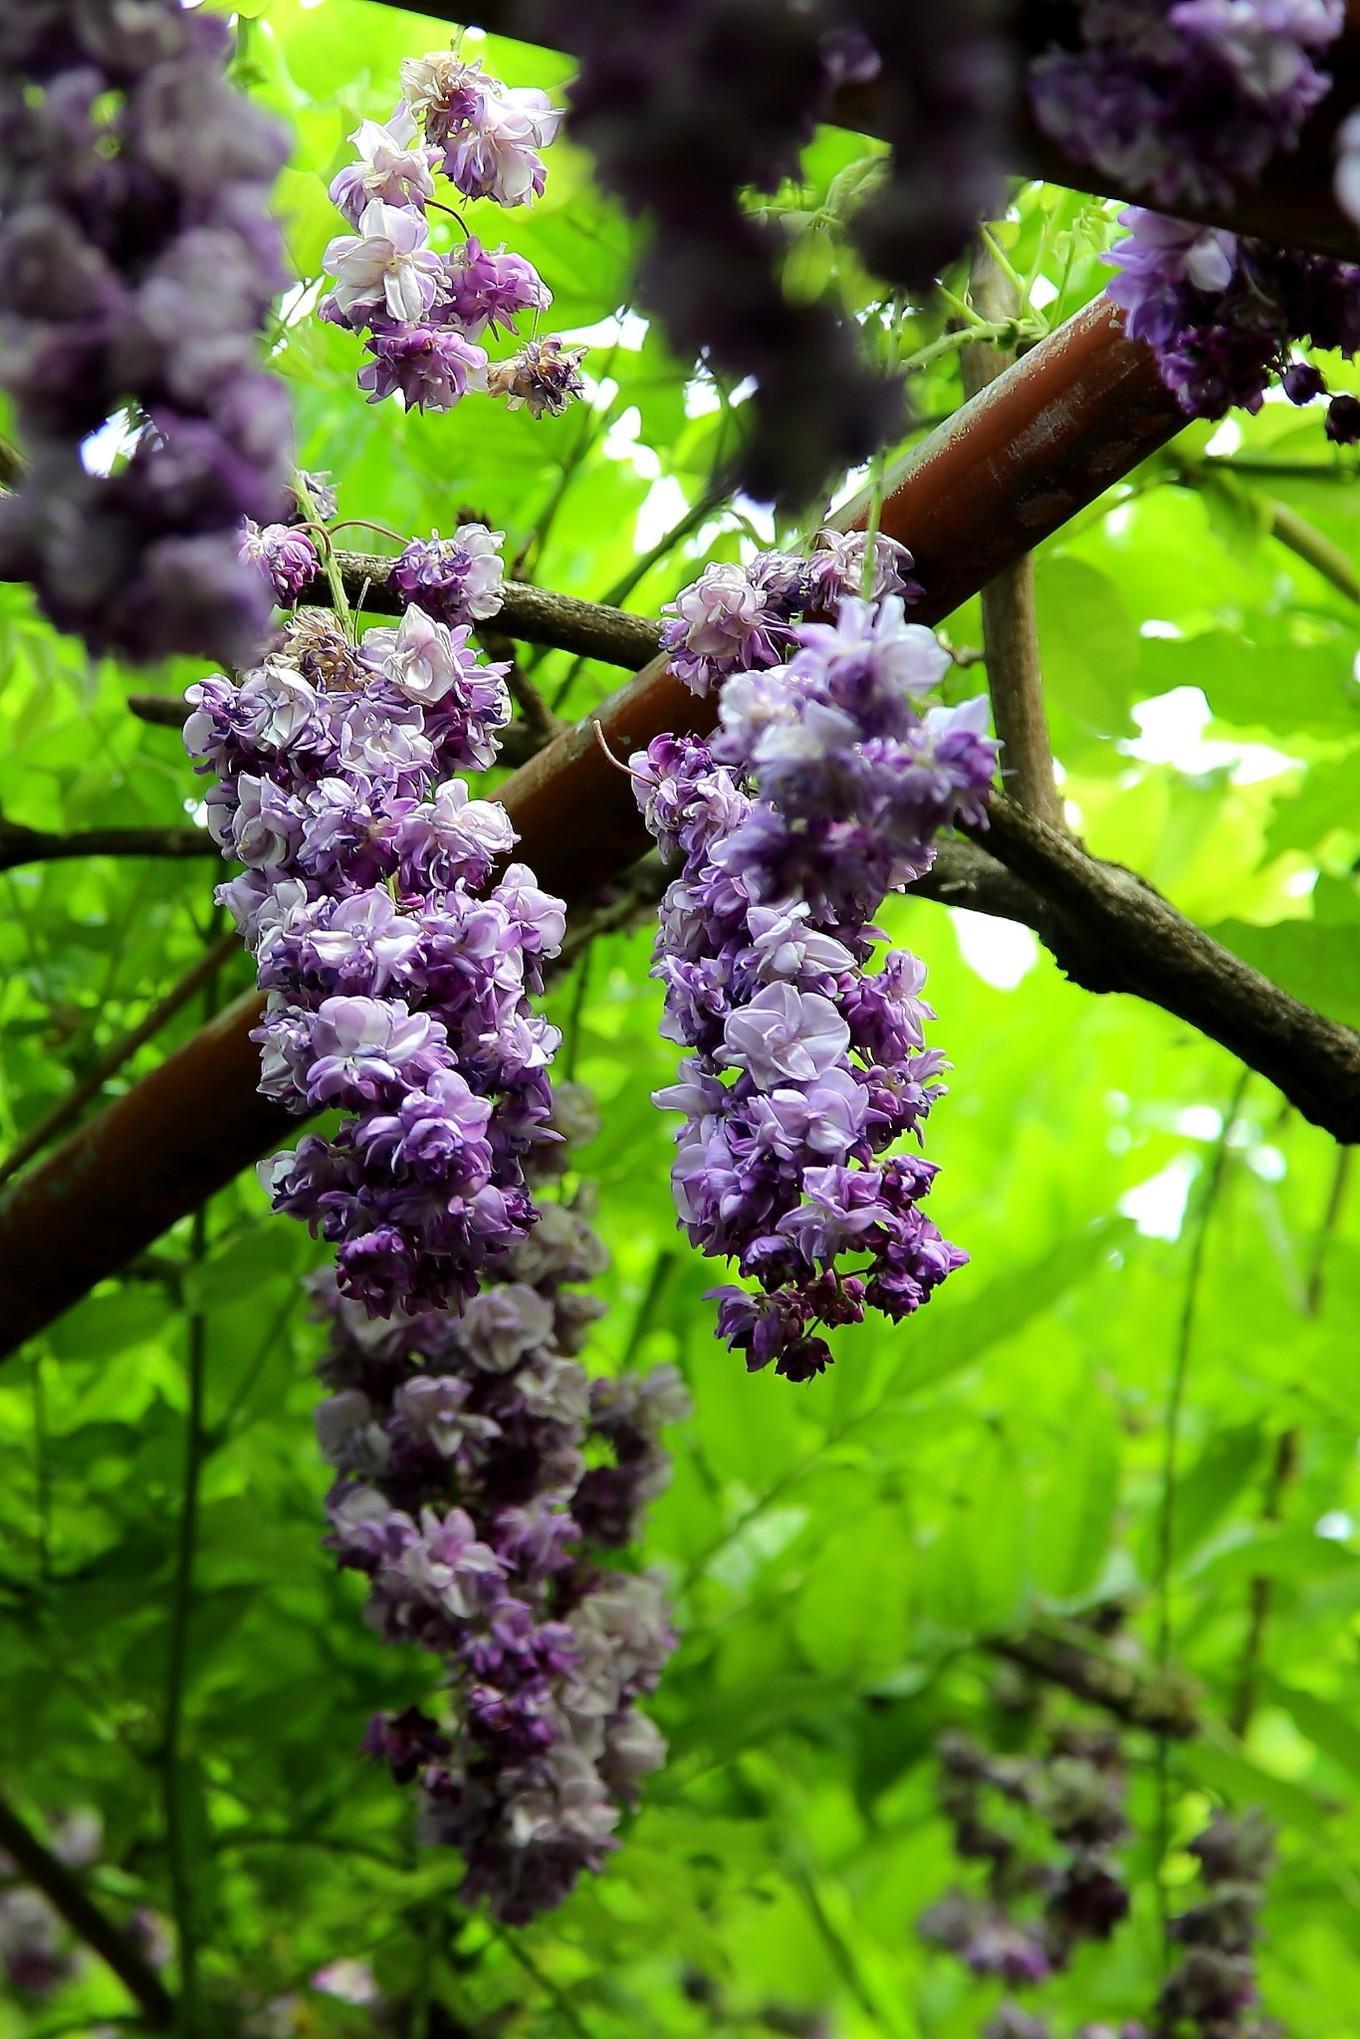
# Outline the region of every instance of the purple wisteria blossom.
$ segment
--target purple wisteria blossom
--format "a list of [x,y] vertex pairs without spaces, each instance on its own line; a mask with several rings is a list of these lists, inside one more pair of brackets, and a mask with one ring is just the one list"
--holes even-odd
[[459,202],[484,199],[509,209],[532,202],[544,189],[542,151],[555,137],[561,117],[541,91],[510,88],[452,52],[436,52],[402,64],[402,97],[386,123],[365,119],[350,137],[359,159],[341,169],[329,188],[332,200],[353,231],[333,239],[322,261],[335,286],[318,311],[324,321],[362,334],[368,356],[357,378],[371,403],[398,396],[407,409],[447,412],[472,391],[489,391],[538,416],[561,411],[584,389],[577,367],[584,349],[566,349],[560,338],[535,336],[506,362],[491,362],[484,342],[549,308],[551,293],[529,260],[504,248],[490,249],[463,224],[463,240],[446,253],[431,246],[431,214],[438,175],[449,181]]
[[[463,1895],[515,1925],[562,1901],[582,1872],[601,1868],[644,1775],[662,1763],[666,1744],[636,1703],[654,1688],[674,1641],[658,1579],[605,1562],[638,1537],[647,1505],[668,1483],[662,1428],[685,1417],[689,1403],[674,1367],[593,1382],[572,1355],[588,1315],[569,1286],[597,1274],[604,1258],[589,1226],[589,1193],[580,1188],[570,1202],[547,1202],[541,1223],[459,1316],[436,1311],[372,1320],[325,1275],[313,1287],[333,1337],[320,1371],[330,1393],[317,1412],[318,1440],[337,1477],[328,1501],[330,1541],[341,1563],[370,1579],[368,1619],[389,1641],[418,1644],[439,1662],[439,1718],[417,1705],[373,1719],[363,1745],[402,1784],[417,1787],[422,1838],[459,1849],[466,1867]],[[590,1137],[596,1123],[585,1096],[568,1084],[554,1098],[554,1133]],[[543,1183],[567,1141],[534,1157],[533,1182]]]
[[240,547],[240,557],[259,571],[270,589],[275,602],[286,606],[292,603],[320,570],[320,560],[314,543],[308,534],[280,522],[262,527],[247,518]]
[[[1296,358],[1295,345],[1304,343],[1351,358],[1360,350],[1360,265],[1274,248],[1255,240],[1130,208],[1120,216],[1131,237],[1115,244],[1109,259],[1119,272],[1106,291],[1125,313],[1125,332],[1153,348],[1161,376],[1188,414],[1213,420],[1237,404],[1255,413],[1272,381],[1279,379],[1292,402],[1307,403],[1327,391],[1325,376],[1311,361]],[[1360,437],[1360,404],[1352,420],[1350,397],[1332,398],[1325,427],[1330,438],[1344,444]]]
[[393,567],[393,580],[406,599],[451,628],[488,620],[499,612],[503,598],[504,565],[500,549],[505,535],[479,523],[459,524],[449,540],[432,533],[430,540],[415,540],[406,546]]
[[[663,625],[661,643],[679,680],[701,696],[732,675],[773,666],[795,648],[795,619],[806,613],[833,613],[844,597],[864,593],[866,541],[863,533],[843,534],[825,530],[810,558],[766,552],[747,565],[717,563],[705,568],[699,579],[665,608],[673,613]],[[908,602],[920,594],[919,586],[910,577],[912,557],[901,543],[878,533],[874,542],[870,599],[896,594]]]
[[495,251],[485,249],[477,237],[471,234],[460,248],[445,259],[445,278],[449,305],[469,338],[480,339],[489,326],[511,331],[522,312],[547,310],[553,298],[544,281],[525,258],[502,248]]
[[1322,65],[1346,18],[1343,0],[1087,0],[1077,12],[1081,48],[1052,50],[1031,62],[1029,95],[1038,123],[1068,151],[1100,167],[1118,188],[1133,185],[1160,206],[1192,209],[1228,203],[1238,189],[1257,181],[1276,152],[1294,147],[1307,116],[1329,90],[1332,79]]
[[421,206],[435,194],[432,166],[439,161],[439,151],[427,145],[417,145],[418,127],[410,108],[402,101],[386,124],[366,120],[348,137],[359,153],[360,161],[343,169],[332,182],[329,195],[333,204],[357,230],[369,204],[376,200],[393,207]]
[[[268,211],[269,191],[288,154],[285,131],[230,86],[226,73],[232,35],[226,21],[161,0],[133,8],[8,6],[0,72],[0,304],[0,384],[13,406],[26,454],[20,486],[0,504],[0,572],[32,583],[49,620],[81,637],[92,652],[145,662],[183,651],[245,662],[259,654],[272,608],[266,583],[237,550],[243,518],[267,525],[284,514],[291,421],[284,386],[259,366],[261,336],[272,298],[285,281],[280,234]],[[101,473],[87,459],[88,442],[108,421],[131,417],[136,438],[128,460]]]
[[473,797],[451,771],[489,765],[510,712],[503,668],[480,659],[466,624],[453,629],[412,605],[396,626],[371,629],[356,648],[331,653],[336,684],[291,662],[292,635],[267,663],[232,681],[217,675],[189,689],[188,747],[218,776],[205,804],[215,840],[247,869],[219,890],[255,956],[268,1004],[259,1028],[262,1091],[300,1112],[336,1106],[346,1115],[333,1137],[308,1136],[264,1171],[276,1206],[301,1216],[336,1247],[340,1286],[372,1312],[470,1306],[487,1265],[507,1266],[540,1217],[524,1171],[538,1149],[556,1143],[548,1072],[558,1035],[529,1005],[564,934],[564,910],[523,865],[506,862],[516,839],[503,806]]
[[[713,567],[675,603],[668,648],[677,671],[700,694],[724,681],[715,738],[660,737],[630,761],[639,805],[664,855],[682,864],[661,905],[653,971],[666,988],[663,1033],[690,1051],[675,1084],[655,1094],[658,1105],[683,1113],[672,1177],[680,1223],[693,1243],[759,1284],[717,1288],[719,1333],[756,1369],[772,1363],[786,1378],[809,1379],[831,1362],[830,1346],[815,1328],[858,1322],[870,1307],[898,1320],[920,1307],[963,1258],[919,1210],[936,1172],[926,1160],[889,1151],[902,1134],[916,1134],[941,1089],[942,1055],[925,1045],[924,967],[903,951],[889,951],[876,974],[865,969],[881,936],[872,921],[885,894],[930,868],[936,832],[962,819],[981,826],[996,758],[982,702],[919,708],[950,662],[931,631],[908,622],[898,591],[865,602],[848,589],[863,579],[865,549],[840,540],[805,561],[769,554],[745,568]],[[869,566],[875,585],[902,585],[911,558],[880,545]],[[827,621],[796,621],[799,608],[832,611]]]

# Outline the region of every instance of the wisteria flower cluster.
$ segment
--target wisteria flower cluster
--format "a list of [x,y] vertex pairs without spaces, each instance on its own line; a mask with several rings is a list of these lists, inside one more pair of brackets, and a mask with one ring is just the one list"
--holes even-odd
[[[1115,1851],[1127,1834],[1124,1767],[1116,1736],[1072,1728],[1060,1732],[1042,1757],[994,1756],[963,1734],[945,1735],[939,1744],[938,1800],[950,1825],[958,1857],[985,1866],[985,1889],[980,1893],[954,1888],[922,1914],[918,1929],[927,1941],[953,1954],[979,1977],[998,1978],[1011,1987],[1036,1985],[1067,1966],[1081,1942],[1108,1939],[1129,1911],[1129,1895]],[[995,2030],[1019,2033],[1022,2027],[1002,2023]]]
[[[1360,264],[1278,249],[1256,240],[1130,208],[1120,215],[1132,237],[1116,243],[1109,258],[1120,272],[1106,289],[1124,312],[1126,333],[1153,348],[1161,376],[1188,414],[1213,420],[1235,406],[1258,411],[1268,386],[1277,378],[1292,401],[1303,405],[1328,391],[1321,369],[1295,350],[1302,341],[1352,358],[1360,349]],[[1360,400],[1343,393],[1331,398],[1325,419],[1326,436],[1337,444],[1360,441]]]
[[529,0],[525,29],[580,60],[569,94],[570,134],[593,154],[600,180],[649,231],[636,282],[637,300],[661,321],[678,355],[703,358],[727,379],[754,383],[739,466],[742,486],[755,495],[803,503],[821,492],[829,476],[863,460],[901,425],[902,391],[865,361],[855,323],[837,316],[828,300],[787,297],[780,281],[788,244],[775,224],[755,216],[744,195],[801,179],[800,157],[838,87],[873,83],[877,129],[892,146],[873,194],[847,224],[871,270],[917,293],[963,250],[979,216],[1003,201],[1004,185],[996,170],[999,135],[1015,72],[1001,0],[955,0],[946,10],[915,0],[742,0],[691,0],[684,7],[638,7],[633,0]]
[[[280,235],[266,208],[271,186],[288,153],[283,129],[229,86],[223,69],[231,40],[226,22],[170,0],[143,0],[136,7],[68,7],[6,6],[0,29],[0,303],[0,384],[14,403],[26,449],[22,483],[0,506],[0,572],[32,582],[47,616],[94,650],[141,662],[184,651],[243,661],[259,651],[270,607],[258,575],[237,558],[241,519],[268,522],[282,513],[291,427],[283,385],[258,367],[260,335],[272,296],[284,283]],[[136,439],[127,458],[106,474],[86,460],[86,441],[131,404]]]
[[1343,0],[1155,0],[1085,0],[1076,11],[1081,48],[1055,49],[1033,60],[1028,75],[1029,97],[1038,122],[1064,149],[1167,208],[1226,204],[1240,187],[1256,182],[1275,153],[1295,146],[1305,119],[1331,88],[1325,55],[1346,22]]
[[370,629],[355,650],[328,617],[304,613],[268,660],[236,680],[217,676],[190,687],[186,746],[220,776],[208,796],[209,825],[223,850],[247,869],[218,890],[253,952],[269,1000],[261,1027],[262,1092],[303,1113],[336,1106],[345,1116],[333,1136],[313,1134],[263,1168],[274,1201],[336,1244],[341,1286],[376,1314],[456,1306],[476,1293],[482,1271],[524,1240],[538,1216],[525,1179],[525,1158],[553,1139],[548,1066],[560,1036],[529,1005],[564,934],[564,909],[520,862],[492,871],[512,850],[516,835],[501,804],[474,798],[452,771],[489,766],[510,713],[503,668],[479,657],[467,623],[452,629],[412,603],[397,626]]
[[[1023,1990],[1039,1985],[1067,1966],[1082,1941],[1107,1941],[1130,1913],[1129,1893],[1118,1851],[1130,1838],[1125,1811],[1125,1771],[1117,1735],[1069,1726],[1055,1734],[1042,1755],[993,1755],[965,1735],[950,1733],[939,1744],[938,1798],[960,1860],[984,1871],[982,1889],[952,1888],[923,1914],[917,1924],[923,1939],[961,1960],[974,1975]],[[1082,2024],[1074,2039],[1267,2039],[1276,2028],[1260,2020],[1253,1948],[1273,1852],[1273,1833],[1263,1815],[1252,1809],[1236,1820],[1219,1813],[1191,1845],[1206,1893],[1171,1922],[1172,1938],[1183,1948],[1148,2019]],[[1055,2039],[1050,2020],[1008,1997],[983,2027],[983,2039]]]
[[401,68],[402,97],[387,123],[364,120],[351,137],[360,157],[333,180],[330,197],[354,231],[333,239],[322,262],[335,287],[319,308],[322,319],[363,334],[369,359],[357,378],[373,403],[399,393],[406,408],[448,411],[470,390],[485,391],[537,416],[562,413],[584,389],[578,366],[585,349],[566,347],[560,337],[533,338],[514,356],[492,364],[484,341],[498,331],[511,333],[522,314],[546,311],[552,294],[529,260],[504,248],[490,249],[458,219],[466,237],[451,254],[430,247],[430,208],[439,174],[463,202],[485,199],[507,209],[529,204],[543,192],[546,174],[541,152],[555,137],[561,118],[542,91],[508,88],[474,61],[445,50],[407,61]]
[[1203,1895],[1172,1922],[1172,1936],[1184,1950],[1167,1980],[1157,2005],[1162,2027],[1195,2033],[1197,2039],[1266,2039],[1276,2028],[1260,2021],[1256,2015],[1259,1998],[1253,1950],[1274,1856],[1274,1833],[1265,1815],[1251,1808],[1238,1819],[1219,1814],[1189,1847],[1197,1859]]
[[[670,1469],[660,1431],[687,1413],[687,1398],[674,1368],[592,1382],[576,1357],[600,1305],[567,1285],[591,1280],[605,1264],[583,1192],[545,1205],[540,1222],[459,1317],[437,1313],[372,1322],[324,1277],[317,1292],[334,1334],[321,1374],[332,1392],[317,1414],[322,1447],[338,1474],[327,1508],[339,1561],[370,1578],[369,1620],[389,1641],[418,1644],[440,1659],[450,1700],[442,1721],[415,1707],[372,1721],[365,1746],[419,1791],[423,1837],[459,1849],[467,1866],[463,1895],[515,1925],[562,1901],[583,1871],[600,1869],[643,1776],[663,1762],[665,1742],[636,1702],[654,1689],[674,1641],[659,1579],[607,1562],[638,1535],[648,1501],[665,1487]],[[590,1135],[592,1114],[578,1086],[559,1087],[555,1125],[569,1139]],[[549,1166],[566,1151],[545,1150]]]
[[[916,1310],[963,1259],[919,1209],[936,1170],[917,1154],[888,1155],[900,1135],[917,1132],[941,1089],[942,1054],[925,1046],[924,966],[905,951],[890,951],[874,975],[865,968],[882,936],[872,920],[885,895],[929,869],[937,830],[961,819],[982,824],[996,757],[983,701],[919,712],[915,701],[939,681],[950,661],[930,630],[906,622],[901,586],[911,558],[881,539],[870,573],[881,594],[870,602],[848,592],[863,579],[863,541],[846,540],[810,562],[769,554],[747,569],[711,568],[678,602],[667,636],[677,671],[700,693],[722,678],[721,729],[712,741],[661,736],[630,762],[649,832],[683,870],[662,901],[653,972],[665,984],[664,1034],[693,1052],[656,1103],[684,1114],[672,1177],[681,1223],[693,1243],[760,1284],[718,1288],[720,1334],[758,1367],[801,1381],[825,1369],[832,1352],[814,1327],[858,1322],[871,1307],[897,1321]],[[839,603],[836,622],[792,622],[793,609]]]

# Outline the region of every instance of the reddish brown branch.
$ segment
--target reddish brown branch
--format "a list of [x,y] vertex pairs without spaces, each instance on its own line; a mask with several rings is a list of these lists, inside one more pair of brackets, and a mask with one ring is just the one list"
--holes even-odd
[[[1170,437],[1182,422],[1146,351],[1123,344],[1110,307],[1092,306],[1006,373],[907,460],[892,478],[882,528],[912,545],[929,595],[923,613],[936,621]],[[248,1035],[259,1005],[249,997],[224,1013],[125,1096],[114,1101],[0,1200],[0,1351],[35,1333],[260,1155],[288,1141],[298,1124],[257,1094],[257,1050]],[[648,845],[629,784],[601,755],[589,723],[564,732],[508,780],[501,793],[542,882],[579,904],[633,863]],[[597,712],[612,751],[623,757],[662,730],[710,727],[715,703],[698,702],[656,661]]]

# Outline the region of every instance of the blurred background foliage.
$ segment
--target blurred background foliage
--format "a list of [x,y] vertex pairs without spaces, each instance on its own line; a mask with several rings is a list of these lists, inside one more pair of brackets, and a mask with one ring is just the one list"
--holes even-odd
[[[207,1340],[207,1450],[188,1645],[185,1784],[205,1976],[239,2030],[363,2034],[378,2015],[312,1984],[337,1959],[364,1960],[415,2033],[805,2034],[974,2039],[996,1995],[918,1941],[913,1921],[954,1874],[930,1785],[936,1734],[962,1724],[995,1745],[1070,1706],[1063,1694],[1019,1691],[993,1645],[1015,1635],[1068,1636],[1117,1599],[1150,1664],[1163,1589],[1175,1662],[1197,1682],[1204,1732],[1170,1751],[1173,1885],[1192,1871],[1180,1849],[1213,1804],[1264,1804],[1282,1831],[1261,1964],[1267,2010],[1307,2039],[1353,2036],[1360,1993],[1360,1733],[1355,1713],[1360,1586],[1354,1385],[1360,1218],[1333,1145],[1215,1047],[1151,1006],[1073,990],[1025,930],[902,900],[891,931],[925,956],[954,1088],[930,1125],[937,1216],[974,1263],[919,1320],[841,1333],[837,1367],[806,1388],[755,1376],[713,1342],[703,1267],[673,1229],[668,1126],[647,1100],[670,1071],[644,929],[599,940],[550,1000],[606,1127],[587,1158],[613,1259],[590,1363],[604,1370],[674,1359],[696,1396],[646,1554],[671,1572],[683,1641],[654,1708],[673,1750],[613,1862],[557,1915],[510,1935],[457,1908],[458,1864],[413,1847],[403,1799],[355,1750],[368,1714],[418,1698],[427,1663],[382,1647],[359,1620],[359,1589],[318,1546],[325,1473],[312,1444],[314,1331],[298,1286],[318,1250],[244,1178],[0,1374],[0,1768],[6,1792],[42,1830],[85,1808],[104,1823],[94,1885],[114,1913],[166,1910],[161,1768],[190,1337]],[[1066,796],[1091,847],[1136,867],[1221,938],[1336,1018],[1360,1023],[1356,464],[1324,443],[1319,417],[1270,401],[1257,418],[1191,429],[1045,547],[1037,565],[1042,651]],[[324,193],[357,118],[389,112],[399,60],[446,39],[435,25],[361,0],[252,0],[241,66],[298,138],[280,195],[302,290],[284,310],[275,360],[296,395],[302,464],[335,474],[342,511],[411,535],[484,516],[524,578],[651,613],[708,558],[732,558],[771,529],[756,505],[722,505],[711,481],[741,397],[676,363],[626,304],[631,234],[563,144],[541,206],[506,223],[556,291],[555,326],[589,341],[589,404],[541,424],[474,398],[450,417],[409,418],[359,399],[353,340],[304,316],[335,219]],[[215,940],[212,863],[93,859],[1,873],[2,1130],[16,1140]],[[86,664],[11,587],[0,595],[0,814],[41,829],[182,823],[200,797],[175,735],[126,711],[144,677]],[[1132,1733],[1135,1919],[1043,1995],[1060,2027],[1145,2012],[1158,1980],[1151,1738]],[[1030,292],[1036,332],[1095,294],[1111,209],[1031,185],[995,231]],[[867,145],[827,133],[809,151],[807,187],[777,197],[791,227],[790,287],[835,292],[882,324],[830,228]],[[0,2034],[96,2031],[128,2006],[93,1959],[47,2004],[3,1997]],[[608,670],[530,651],[525,666],[552,706],[582,713],[618,682]],[[1232,1719],[1255,1577],[1273,1581],[1255,1704],[1239,1735]],[[1186,1368],[1171,1568],[1158,1577],[1170,1384]],[[912,379],[919,431],[960,402],[956,354],[947,344]],[[493,43],[488,66],[516,83],[560,84],[561,60]],[[901,353],[928,350],[946,331],[943,301],[904,315]],[[1269,1473],[1283,1433],[1299,1432],[1298,1470],[1270,1521]],[[127,1084],[203,1018],[196,1003],[118,1076]],[[946,626],[958,647],[980,642],[972,604]],[[188,666],[153,676],[168,695],[196,676]]]

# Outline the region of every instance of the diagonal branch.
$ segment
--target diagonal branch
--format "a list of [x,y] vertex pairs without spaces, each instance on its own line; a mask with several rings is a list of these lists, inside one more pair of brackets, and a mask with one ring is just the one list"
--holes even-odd
[[1182,1673],[1170,1672],[1155,1679],[1064,1635],[1053,1636],[1036,1629],[1021,1636],[993,1639],[986,1646],[990,1653],[1009,1662],[1043,1682],[1059,1686],[1086,1703],[1100,1708],[1127,1724],[1174,1740],[1192,1737],[1198,1729],[1196,1692]]
[[[1147,350],[1124,344],[1111,306],[1092,305],[1026,355],[910,454],[890,477],[881,528],[911,545],[928,596],[916,613],[938,621],[1023,551],[1029,550],[1175,434],[1182,420]],[[297,1122],[257,1093],[258,1057],[250,1036],[260,1005],[253,994],[232,1006],[0,1197],[0,1352],[14,1349],[262,1154],[287,1142]],[[625,756],[660,732],[711,728],[717,705],[690,696],[658,658],[589,719],[563,732],[509,778],[500,793],[520,837],[520,852],[546,884],[578,906],[618,879],[649,847],[629,784],[606,760],[595,740],[597,718],[615,755]],[[1086,973],[1120,983],[1105,923],[1096,926],[1100,949]],[[1063,937],[1072,921],[1084,932],[1080,888],[1057,902]],[[1042,858],[1032,874],[1007,849],[1003,861],[1035,892],[1048,883]],[[985,854],[968,868],[968,883],[993,882]],[[591,605],[576,604],[577,622],[588,626]],[[840,520],[844,529],[857,520],[853,504]]]
[[[1213,940],[1137,874],[1120,865],[1096,859],[1071,840],[996,795],[984,840],[992,855],[1041,894],[1059,920],[1055,954],[1074,982],[1093,992],[1130,991],[1185,1020],[1267,1078],[1311,1121],[1345,1143],[1360,1141],[1360,1034],[1314,1011]],[[1073,946],[1067,946],[1063,928],[1071,931]]]
[[175,2021],[175,2005],[160,1979],[136,1947],[95,1902],[82,1880],[47,1848],[7,1802],[0,1797],[0,1849],[11,1858],[22,1876],[40,1892],[80,1939],[110,1967],[139,2006],[146,2026],[158,2031],[171,2029]]
[[[629,612],[513,580],[504,583],[502,606],[491,623],[498,635],[587,657],[635,671],[657,653],[660,629],[654,621]],[[407,600],[392,581],[393,557],[340,550],[335,556],[346,597],[356,607],[362,596],[365,613],[399,615]],[[331,590],[323,574],[302,589],[298,600],[318,606],[331,606]]]

